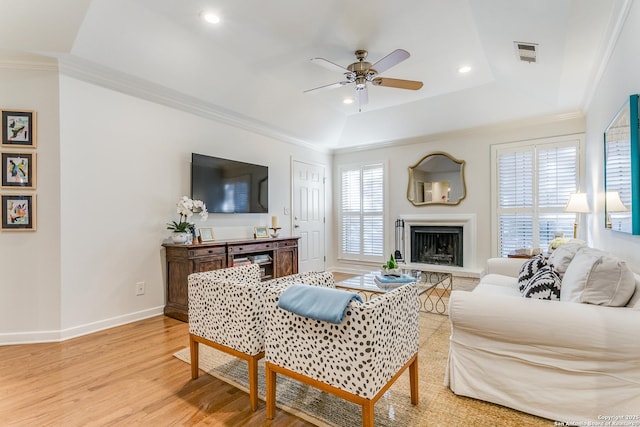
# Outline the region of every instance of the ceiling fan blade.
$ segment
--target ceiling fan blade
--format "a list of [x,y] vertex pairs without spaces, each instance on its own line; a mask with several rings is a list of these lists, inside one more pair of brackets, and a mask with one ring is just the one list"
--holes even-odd
[[405,60],[410,57],[410,53],[405,50],[401,49],[397,49],[392,52],[375,63],[370,67],[376,70],[378,74],[380,74],[392,67]]
[[305,93],[318,90],[332,89],[336,88],[341,87],[350,83],[352,83],[348,81],[340,81],[342,82],[338,82],[318,87],[306,90],[302,93]]
[[358,107],[358,111],[360,112],[362,111],[362,107],[368,104],[368,91],[367,86],[365,86],[361,88],[356,88],[356,95]]
[[332,62],[323,58],[312,58],[311,61],[313,63],[321,66],[332,71],[336,71],[342,73],[352,73],[348,69]]
[[423,87],[423,83],[419,81],[406,80],[389,78],[379,77],[375,77],[371,83],[377,86],[381,86],[397,88],[412,90],[418,90]]

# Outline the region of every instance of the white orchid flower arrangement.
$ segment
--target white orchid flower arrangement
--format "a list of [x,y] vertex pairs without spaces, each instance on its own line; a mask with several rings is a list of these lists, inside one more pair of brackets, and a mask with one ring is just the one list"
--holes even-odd
[[184,195],[179,200],[177,204],[177,212],[180,216],[180,221],[173,221],[167,224],[168,225],[167,229],[176,232],[189,232],[194,226],[194,224],[189,222],[189,220],[195,213],[199,213],[202,221],[205,221],[208,217],[208,212],[205,203],[200,200],[193,200]]

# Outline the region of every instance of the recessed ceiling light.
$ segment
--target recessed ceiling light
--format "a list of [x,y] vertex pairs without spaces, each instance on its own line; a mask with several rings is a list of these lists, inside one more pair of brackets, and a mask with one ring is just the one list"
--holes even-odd
[[343,101],[344,104],[352,104],[354,102],[353,98],[344,98]]
[[467,73],[471,71],[471,67],[469,66],[463,66],[458,69],[458,72],[462,74]]
[[204,20],[209,23],[213,24],[217,24],[221,21],[220,17],[216,14],[211,12],[202,12],[201,15]]

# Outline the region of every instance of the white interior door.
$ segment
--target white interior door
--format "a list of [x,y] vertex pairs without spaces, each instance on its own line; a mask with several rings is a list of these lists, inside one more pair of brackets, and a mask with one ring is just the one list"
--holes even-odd
[[325,265],[325,171],[323,166],[293,160],[293,190],[292,203],[293,207],[292,218],[293,235],[300,237],[298,250],[299,266],[299,272],[318,271],[324,271]]

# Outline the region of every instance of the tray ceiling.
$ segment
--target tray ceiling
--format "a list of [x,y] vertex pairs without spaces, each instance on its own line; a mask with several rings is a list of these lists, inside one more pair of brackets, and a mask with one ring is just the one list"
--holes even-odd
[[[252,122],[288,138],[326,148],[339,148],[408,138],[538,116],[549,116],[581,112],[589,101],[590,93],[630,0],[499,0],[363,1],[205,0],[11,0],[0,3],[0,52],[5,57],[34,55],[58,58],[62,64],[91,68],[116,79],[126,76],[149,85],[157,91],[183,95],[188,99],[241,121]],[[304,90],[342,80],[341,75],[311,63],[308,59],[318,56],[344,66],[354,62],[355,49],[367,49],[371,63],[399,47],[410,52],[411,57],[381,75],[385,77],[424,81],[424,87],[418,91],[369,86],[369,104],[359,113],[355,104],[344,105],[342,99],[354,93],[353,85],[305,94]],[[536,43],[536,64],[519,60],[514,42]],[[202,21],[199,15],[204,9],[219,12],[222,22],[214,27]],[[466,64],[473,69],[462,75],[456,70]]]

